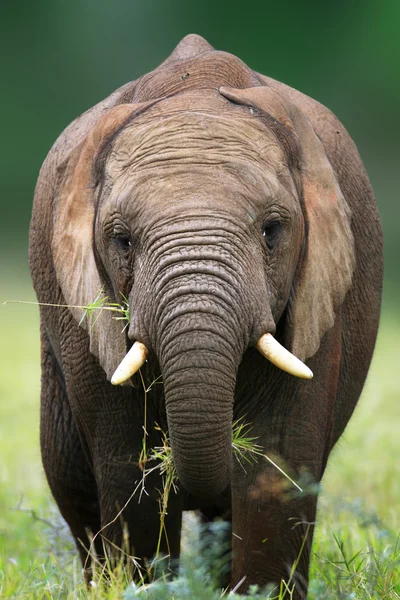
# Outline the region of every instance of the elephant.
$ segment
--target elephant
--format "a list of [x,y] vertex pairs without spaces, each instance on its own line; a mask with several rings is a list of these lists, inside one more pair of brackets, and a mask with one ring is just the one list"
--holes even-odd
[[[242,420],[266,457],[270,457],[296,483],[305,478],[319,485],[331,451],[353,413],[367,375],[377,335],[382,288],[382,233],[373,191],[355,145],[338,119],[325,107],[300,92],[256,72],[230,53],[215,50],[206,40],[195,34],[186,36],[158,68],[123,86],[72,122],[56,141],[43,164],[36,187],[30,230],[29,264],[40,309],[42,370],[40,436],[43,465],[52,494],[75,539],[84,566],[88,566],[88,549],[95,548],[98,561],[133,555],[138,566],[148,564],[156,552],[160,529],[159,496],[162,476],[156,468],[149,473],[141,499],[131,493],[143,476],[142,452],[144,431],[148,448],[158,448],[167,434],[179,483],[170,495],[159,551],[169,556],[171,572],[179,558],[183,510],[197,510],[206,523],[222,517],[231,525],[230,585],[244,594],[250,585],[292,585],[294,598],[305,598],[318,493],[294,488],[272,462],[261,457],[244,463],[232,450],[232,423]],[[130,322],[121,322],[111,310],[99,310],[91,320],[84,308],[100,298],[100,306],[126,304]]]

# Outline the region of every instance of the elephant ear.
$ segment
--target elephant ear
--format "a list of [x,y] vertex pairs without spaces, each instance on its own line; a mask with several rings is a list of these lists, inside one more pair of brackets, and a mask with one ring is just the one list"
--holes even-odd
[[99,152],[110,137],[119,130],[137,108],[137,105],[122,104],[111,109],[100,118],[84,140],[74,149],[66,160],[58,169],[57,189],[54,201],[52,251],[56,276],[65,300],[75,318],[88,332],[90,340],[90,352],[98,358],[109,379],[126,353],[125,337],[122,333],[123,326],[119,320],[115,320],[111,311],[95,311],[92,319],[80,307],[89,305],[96,301],[107,301],[104,297],[102,285],[96,265],[93,249],[93,234],[95,207],[94,163]]
[[323,145],[316,133],[311,122],[297,105],[289,101],[280,93],[269,87],[258,87],[244,90],[236,90],[221,88],[220,92],[230,100],[257,108],[268,115],[268,121],[287,128],[296,136],[300,155],[291,161],[293,170],[299,170],[295,177],[300,176],[304,217],[306,225],[306,247],[293,282],[292,292],[288,307],[288,327],[286,333],[287,343],[293,353],[303,361],[315,354],[319,347],[322,336],[333,326],[335,319],[335,312],[343,301],[346,293],[350,287],[355,266],[354,240],[351,229],[351,214]]

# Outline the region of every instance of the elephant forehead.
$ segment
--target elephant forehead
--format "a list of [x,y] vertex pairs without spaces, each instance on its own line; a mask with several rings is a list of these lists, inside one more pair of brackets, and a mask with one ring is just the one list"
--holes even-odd
[[169,216],[195,211],[205,214],[228,210],[230,216],[238,217],[240,221],[253,222],[256,214],[269,202],[274,205],[286,206],[289,211],[296,210],[297,205],[293,181],[288,179],[287,185],[282,183],[282,178],[273,170],[262,169],[257,165],[252,165],[246,160],[236,160],[232,159],[220,164],[193,164],[177,163],[175,167],[163,168],[156,167],[138,169],[132,172],[128,170],[113,182],[108,181],[100,203],[106,214],[113,213],[139,216],[148,222]]
[[181,202],[185,206],[216,208],[220,198],[224,205],[228,200],[231,206],[250,205],[254,203],[254,210],[258,202],[263,202],[265,198],[282,196],[282,186],[274,175],[268,177],[260,170],[255,169],[249,170],[246,165],[235,164],[232,169],[228,169],[227,165],[214,167],[210,169],[208,165],[194,165],[189,169],[181,166],[168,173],[161,173],[152,169],[139,170],[133,174],[128,173],[120,178],[113,184],[108,198],[110,202],[119,205],[127,205],[132,201],[136,207],[142,206],[151,211],[153,206],[170,206],[177,207]]
[[224,166],[230,167],[234,164],[245,163],[248,171],[255,167],[276,166],[280,171],[286,164],[284,152],[275,136],[252,113],[231,116],[227,114],[218,115],[208,114],[204,111],[190,111],[166,116],[156,116],[143,122],[133,122],[122,131],[115,141],[106,163],[106,175],[114,181],[128,171],[132,173],[144,170],[157,168],[160,172],[182,166],[187,168],[191,165]]

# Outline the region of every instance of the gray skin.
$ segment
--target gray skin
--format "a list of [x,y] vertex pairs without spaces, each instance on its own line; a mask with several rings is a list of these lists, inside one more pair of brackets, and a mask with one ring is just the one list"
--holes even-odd
[[[294,598],[305,598],[317,495],[307,490],[299,494],[266,459],[242,466],[231,454],[232,421],[243,417],[266,454],[277,459],[292,477],[320,482],[330,452],[352,414],[366,378],[376,338],[380,306],[382,274],[382,234],[372,190],[355,146],[341,124],[325,107],[289,87],[254,72],[233,55],[215,51],[200,36],[190,35],[183,39],[173,53],[159,68],[122,88],[78,118],[60,135],[43,165],[36,189],[30,235],[30,265],[38,302],[76,306],[91,303],[101,289],[111,302],[129,298],[131,321],[127,330],[106,311],[93,323],[82,321],[81,309],[41,307],[42,386],[41,405],[41,443],[43,462],[50,488],[76,540],[83,564],[87,567],[88,530],[95,533],[104,527],[95,544],[98,557],[125,543],[117,509],[125,506],[122,515],[129,533],[129,551],[141,562],[154,556],[159,532],[158,495],[160,476],[155,472],[145,481],[148,494],[128,500],[142,475],[138,460],[142,446],[144,415],[144,388],[138,374],[125,386],[112,387],[109,378],[135,339],[145,343],[150,353],[142,372],[146,386],[161,374],[163,385],[155,385],[147,395],[147,447],[161,446],[161,430],[169,433],[180,490],[170,498],[167,519],[168,544],[163,536],[161,550],[179,558],[182,510],[201,509],[205,521],[221,515],[232,522],[232,586],[245,578],[240,589],[286,580],[307,536],[291,585],[296,584]],[[312,382],[295,378],[267,362],[254,347],[261,334],[270,332],[314,371]]]

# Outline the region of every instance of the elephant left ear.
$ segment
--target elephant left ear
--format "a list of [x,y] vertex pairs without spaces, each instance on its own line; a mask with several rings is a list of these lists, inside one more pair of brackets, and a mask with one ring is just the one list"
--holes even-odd
[[94,165],[97,157],[107,141],[130,117],[138,105],[121,104],[113,108],[100,118],[82,142],[74,148],[63,164],[58,167],[57,191],[54,199],[52,247],[53,261],[58,282],[65,300],[73,316],[88,333],[90,341],[90,352],[98,358],[109,379],[126,353],[126,342],[122,330],[121,321],[115,319],[109,310],[94,311],[93,319],[89,318],[82,307],[88,306],[97,301],[98,306],[108,301],[103,292],[101,280],[97,268],[93,248],[93,235],[95,212],[96,183],[94,179]]
[[265,86],[241,90],[220,87],[220,93],[232,101],[258,108],[255,117],[267,114],[269,124],[288,129],[288,137],[295,135],[297,144],[287,144],[284,151],[291,152],[297,147],[298,156],[289,158],[295,177],[300,178],[303,210],[306,227],[306,243],[305,252],[294,279],[288,307],[288,327],[286,333],[288,345],[293,353],[303,361],[315,354],[319,347],[321,338],[334,324],[336,312],[350,287],[355,266],[354,242],[351,227],[351,212],[345,199],[323,145],[309,120],[299,106],[290,101],[281,93],[270,87]]

